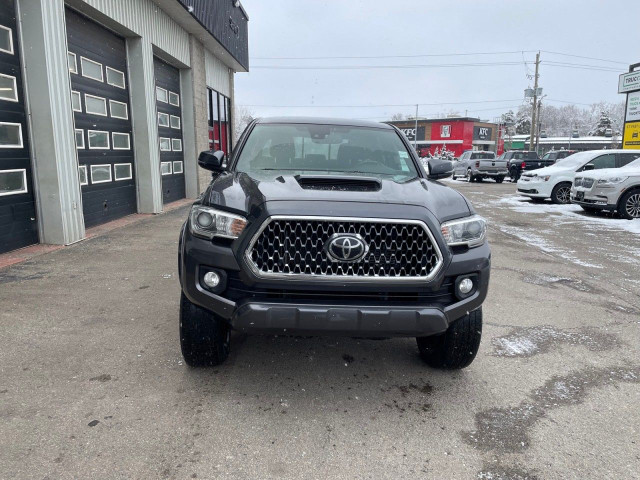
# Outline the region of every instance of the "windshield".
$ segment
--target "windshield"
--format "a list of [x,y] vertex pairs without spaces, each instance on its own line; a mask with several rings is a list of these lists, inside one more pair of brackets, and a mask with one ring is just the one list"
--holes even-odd
[[568,168],[577,167],[581,166],[589,161],[594,158],[594,154],[590,150],[585,152],[580,152],[569,156],[555,163],[554,166],[560,166],[558,167]]
[[301,124],[258,124],[252,131],[238,158],[235,170],[246,173],[274,178],[283,173],[290,174],[355,175],[383,177],[399,182],[410,180],[418,176],[417,170],[403,142],[394,130],[378,128],[329,125]]

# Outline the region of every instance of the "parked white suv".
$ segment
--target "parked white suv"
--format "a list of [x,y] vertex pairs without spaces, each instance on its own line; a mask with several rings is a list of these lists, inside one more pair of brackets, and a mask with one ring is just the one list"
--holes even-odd
[[[576,175],[571,192],[571,202],[580,205],[585,211],[617,211],[620,216],[629,219],[640,218],[640,158],[618,169],[605,169]],[[640,151],[635,156],[640,157]]]
[[517,192],[529,197],[536,201],[542,201],[549,198],[555,203],[562,204],[569,204],[572,184],[576,173],[593,170],[619,168],[628,164],[640,156],[640,152],[631,152],[627,150],[595,150],[575,153],[551,166],[523,173],[517,184]]

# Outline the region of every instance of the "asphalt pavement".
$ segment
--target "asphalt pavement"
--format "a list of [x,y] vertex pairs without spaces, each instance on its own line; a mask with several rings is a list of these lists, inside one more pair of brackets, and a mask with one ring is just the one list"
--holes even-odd
[[573,207],[533,205],[516,195],[514,184],[447,182],[464,193],[488,219],[493,265],[489,296],[485,304],[483,338],[477,359],[468,369],[454,372],[429,369],[420,361],[414,339],[369,340],[345,338],[253,337],[233,335],[231,359],[221,367],[192,370],[181,359],[178,337],[177,239],[187,208],[139,222],[0,271],[0,479],[224,479],[518,479],[640,479],[640,233],[637,221],[583,215]]

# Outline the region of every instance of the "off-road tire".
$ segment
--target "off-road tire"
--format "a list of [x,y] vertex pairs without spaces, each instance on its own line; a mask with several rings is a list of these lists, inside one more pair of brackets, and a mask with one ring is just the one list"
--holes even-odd
[[230,347],[230,328],[224,321],[218,318],[212,313],[194,304],[182,293],[180,303],[180,324],[179,328],[181,349],[184,360],[190,367],[214,366],[223,363],[229,355]]
[[444,334],[426,337],[418,337],[417,342],[420,355],[425,362],[431,367],[445,369],[461,369],[471,365],[476,355],[481,341],[482,323],[482,307],[453,322]]
[[618,205],[618,214],[622,217],[631,220],[635,219],[640,218],[640,190],[635,189],[625,193],[621,198]]
[[516,182],[519,180],[520,176],[520,175],[517,168],[516,167],[512,167],[510,170],[510,177],[512,182]]
[[495,182],[499,184],[502,183],[503,183],[505,177],[501,176],[497,176],[499,177],[495,177]]
[[561,182],[554,187],[551,194],[551,199],[553,203],[558,204],[566,204],[570,203],[570,197],[571,183],[567,182]]

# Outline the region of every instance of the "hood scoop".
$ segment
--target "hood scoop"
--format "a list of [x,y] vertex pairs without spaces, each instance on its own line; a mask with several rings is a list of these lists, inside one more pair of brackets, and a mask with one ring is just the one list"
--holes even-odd
[[301,187],[306,190],[350,191],[363,192],[378,192],[381,188],[381,183],[378,179],[370,177],[350,176],[341,176],[319,175],[315,176],[303,175],[296,175],[295,178]]

